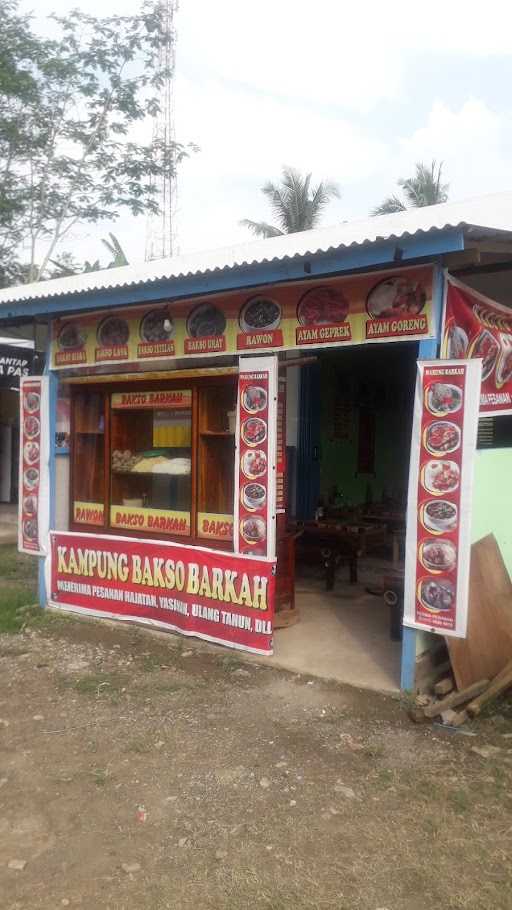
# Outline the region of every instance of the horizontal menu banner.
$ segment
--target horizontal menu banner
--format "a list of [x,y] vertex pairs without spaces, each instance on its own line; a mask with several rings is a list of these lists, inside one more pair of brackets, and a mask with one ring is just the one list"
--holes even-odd
[[266,286],[258,292],[231,292],[202,299],[169,301],[143,307],[75,316],[54,321],[52,327],[52,367],[58,369],[181,357],[287,350],[300,348],[408,340],[435,337],[432,315],[432,266],[424,266],[376,273],[278,285]]
[[275,589],[274,560],[248,558],[200,547],[189,547],[179,544],[110,536],[51,532],[50,604],[54,607],[102,617],[133,620],[256,653],[271,654]]

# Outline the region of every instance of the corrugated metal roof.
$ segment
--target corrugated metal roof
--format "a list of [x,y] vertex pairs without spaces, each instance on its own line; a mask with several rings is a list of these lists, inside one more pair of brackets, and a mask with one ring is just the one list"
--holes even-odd
[[405,212],[346,222],[339,225],[250,242],[146,263],[105,270],[0,290],[0,305],[21,301],[44,299],[115,288],[136,286],[160,280],[206,274],[223,270],[306,257],[338,250],[394,239],[399,240],[419,234],[458,228],[473,232],[480,230],[486,235],[499,232],[512,232],[512,191],[468,200],[409,210]]

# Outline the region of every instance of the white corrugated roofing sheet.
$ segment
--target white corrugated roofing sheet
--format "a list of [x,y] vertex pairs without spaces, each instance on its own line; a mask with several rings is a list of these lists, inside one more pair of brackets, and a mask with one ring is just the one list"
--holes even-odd
[[512,191],[468,200],[409,210],[405,212],[346,222],[339,225],[241,244],[144,263],[8,288],[0,291],[0,305],[21,301],[84,293],[106,289],[135,286],[159,280],[206,274],[222,270],[304,257],[392,239],[400,239],[418,234],[455,228],[470,230],[482,229],[485,234],[504,231],[512,233]]

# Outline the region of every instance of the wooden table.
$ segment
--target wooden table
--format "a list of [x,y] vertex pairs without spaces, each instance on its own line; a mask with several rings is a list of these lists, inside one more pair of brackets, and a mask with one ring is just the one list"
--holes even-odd
[[331,590],[334,586],[336,571],[339,565],[347,564],[349,568],[349,579],[351,584],[357,583],[357,561],[359,549],[359,540],[356,536],[329,523],[319,522],[306,522],[296,526],[296,530],[301,532],[296,541],[296,549],[297,561],[301,561],[308,563],[320,563],[325,568],[325,582],[326,590]]

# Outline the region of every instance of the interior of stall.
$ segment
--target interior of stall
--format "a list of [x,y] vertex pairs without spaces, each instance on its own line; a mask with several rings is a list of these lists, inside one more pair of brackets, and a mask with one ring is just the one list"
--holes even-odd
[[393,690],[399,686],[401,649],[399,616],[403,574],[407,491],[416,366],[418,343],[391,343],[317,352],[315,362],[303,367],[298,375],[289,374],[287,429],[288,480],[286,533],[281,534],[281,566],[286,563],[290,546],[294,548],[295,601],[276,616],[275,654],[280,663],[298,671],[318,673],[380,690]]

